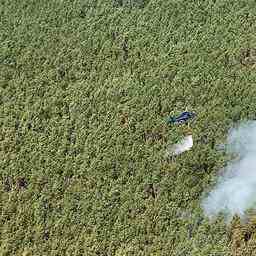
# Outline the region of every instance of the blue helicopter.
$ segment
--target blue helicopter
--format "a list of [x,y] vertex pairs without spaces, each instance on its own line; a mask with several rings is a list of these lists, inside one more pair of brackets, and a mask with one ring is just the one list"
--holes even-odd
[[180,114],[180,115],[176,117],[172,116],[167,119],[167,123],[170,124],[181,124],[186,123],[191,119],[195,118],[196,114],[197,113],[191,112],[186,111]]

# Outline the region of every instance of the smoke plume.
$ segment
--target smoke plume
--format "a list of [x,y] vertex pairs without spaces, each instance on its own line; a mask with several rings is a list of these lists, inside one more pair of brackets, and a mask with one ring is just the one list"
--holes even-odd
[[249,121],[242,124],[238,127],[230,130],[228,136],[226,148],[228,154],[233,155],[233,160],[228,163],[224,170],[223,174],[219,177],[216,185],[206,198],[202,201],[202,207],[206,215],[210,217],[216,217],[219,213],[223,213],[228,221],[236,214],[243,218],[246,214],[246,210],[256,208],[256,121]]

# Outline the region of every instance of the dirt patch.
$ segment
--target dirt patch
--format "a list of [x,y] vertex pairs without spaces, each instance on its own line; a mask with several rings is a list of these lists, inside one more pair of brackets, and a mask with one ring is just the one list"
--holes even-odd
[[145,191],[144,189],[146,195],[146,199],[147,198],[151,197],[155,199],[157,195],[157,191],[153,184],[149,184],[145,187]]
[[161,133],[157,132],[146,131],[144,134],[144,137],[145,141],[151,141],[153,142],[160,141],[163,137]]
[[27,180],[23,177],[18,177],[16,180],[16,186],[17,190],[19,190],[26,189],[28,185]]
[[240,63],[245,66],[252,66],[256,64],[256,48],[245,48],[247,49],[243,49],[241,50],[240,59]]
[[2,183],[3,185],[3,190],[6,192],[10,192],[12,190],[13,184],[13,179],[11,177],[8,177],[4,178],[4,179]]
[[166,135],[165,137],[166,132],[165,128],[161,126],[159,126],[151,129],[147,129],[143,132],[142,136],[144,141],[147,142],[153,142],[153,143],[161,141],[163,142],[167,142],[167,140]]
[[128,113],[122,113],[120,117],[120,123],[122,127],[127,128],[129,124],[128,115]]

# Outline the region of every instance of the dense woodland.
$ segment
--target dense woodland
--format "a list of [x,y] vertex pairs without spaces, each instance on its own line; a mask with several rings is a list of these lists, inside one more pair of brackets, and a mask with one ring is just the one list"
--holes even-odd
[[[215,147],[225,141],[228,129],[240,121],[256,119],[256,6],[253,0],[192,1],[178,0],[126,0],[0,0],[0,255],[92,255],[109,256],[152,255],[197,256],[256,255],[256,224],[253,213],[245,224],[236,216],[228,225],[220,215],[215,221],[209,220],[202,210],[201,201],[215,183],[219,171],[229,158]],[[176,114],[187,109],[196,112],[197,117],[190,127],[193,133],[194,145],[191,150],[173,159],[165,159],[166,147],[181,138],[187,130],[187,125],[169,126],[165,123],[167,116]]]

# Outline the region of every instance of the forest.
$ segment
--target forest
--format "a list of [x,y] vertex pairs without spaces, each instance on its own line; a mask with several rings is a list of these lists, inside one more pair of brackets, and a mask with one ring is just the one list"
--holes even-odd
[[[235,214],[228,224],[221,213],[212,219],[202,210],[202,201],[216,184],[220,173],[231,157],[218,149],[218,145],[225,144],[230,129],[239,123],[256,118],[256,1],[248,0],[195,1],[175,0],[0,0],[0,255],[6,256],[13,255],[31,256],[37,255],[162,256],[221,256],[256,255],[256,214],[249,208],[246,222]],[[171,159],[166,156],[166,148],[180,140],[188,131],[192,133],[194,142],[192,149]],[[186,110],[196,112],[196,117],[190,124],[167,125],[165,120]]]

